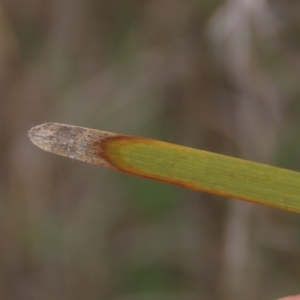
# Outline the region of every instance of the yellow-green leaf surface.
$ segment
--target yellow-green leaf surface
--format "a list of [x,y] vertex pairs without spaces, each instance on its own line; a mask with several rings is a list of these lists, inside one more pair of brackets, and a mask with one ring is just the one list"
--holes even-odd
[[244,200],[292,211],[300,212],[300,173],[240,159],[182,146],[144,138],[116,134],[85,128],[60,124],[48,123],[33,128],[29,134],[33,142],[44,150],[99,165],[108,167],[134,175],[153,179],[201,191]]

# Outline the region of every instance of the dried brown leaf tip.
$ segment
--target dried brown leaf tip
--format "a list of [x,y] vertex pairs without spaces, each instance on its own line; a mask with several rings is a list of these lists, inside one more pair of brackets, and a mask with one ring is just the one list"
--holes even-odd
[[46,123],[32,128],[28,134],[31,140],[35,145],[44,150],[49,152],[94,164],[108,167],[112,167],[102,156],[101,145],[105,140],[107,138],[115,136],[112,133],[74,126],[54,123]]

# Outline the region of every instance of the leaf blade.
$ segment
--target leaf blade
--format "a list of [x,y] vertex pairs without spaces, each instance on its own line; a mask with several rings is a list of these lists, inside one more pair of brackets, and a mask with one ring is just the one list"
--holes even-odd
[[34,144],[46,151],[86,162],[111,168],[134,175],[148,178],[222,196],[235,198],[286,210],[300,213],[300,173],[284,169],[253,162],[205,151],[145,138],[123,135],[69,125],[52,123],[47,123],[35,127],[30,130],[29,135]]
[[292,211],[300,211],[300,174],[296,172],[218,154],[154,140],[126,137],[109,139],[106,145],[106,153],[109,157],[109,162],[120,170],[131,174],[182,186],[192,189],[228,197],[240,199]]

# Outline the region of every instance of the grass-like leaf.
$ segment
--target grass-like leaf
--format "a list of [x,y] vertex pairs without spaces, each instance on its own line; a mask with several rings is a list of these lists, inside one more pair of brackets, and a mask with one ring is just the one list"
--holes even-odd
[[97,130],[55,123],[47,123],[30,129],[29,135],[33,143],[47,151],[91,163],[108,167],[134,175],[148,178],[182,186],[188,188],[228,197],[236,198],[291,211],[300,212],[300,173],[240,159],[182,146],[144,138],[111,133]]

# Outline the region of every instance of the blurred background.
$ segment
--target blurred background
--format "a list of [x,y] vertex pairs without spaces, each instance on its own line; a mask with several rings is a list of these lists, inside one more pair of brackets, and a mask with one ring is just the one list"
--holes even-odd
[[158,139],[300,171],[300,2],[291,0],[153,0],[149,1],[41,0],[2,0],[0,7],[0,294],[2,300],[69,299],[150,300],[154,299],[261,300],[272,299],[300,292],[300,215],[214,196],[131,176],[46,153],[31,144],[26,134],[32,126],[47,122],[57,122]]

